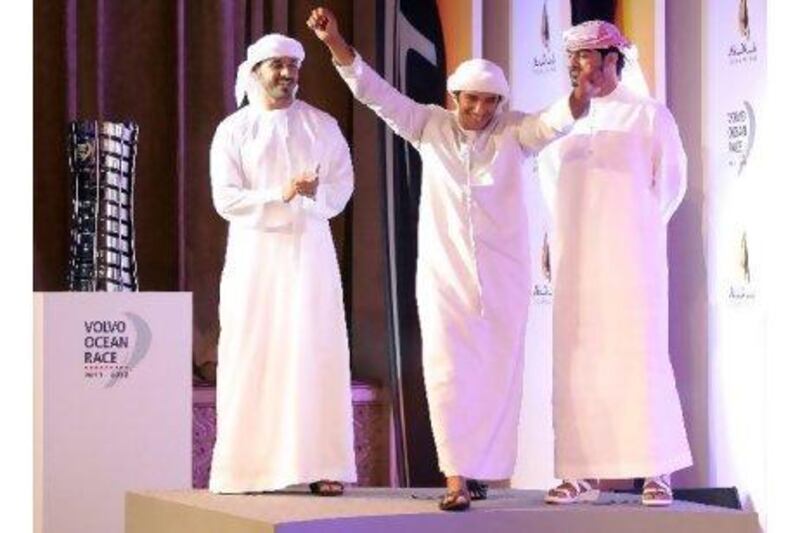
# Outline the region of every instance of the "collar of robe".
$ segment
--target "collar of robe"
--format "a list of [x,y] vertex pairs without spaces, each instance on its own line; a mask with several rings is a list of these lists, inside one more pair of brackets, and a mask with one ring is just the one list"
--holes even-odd
[[468,130],[462,127],[458,118],[457,111],[452,109],[451,113],[455,127],[456,137],[463,143],[474,143],[484,136],[489,134],[496,126],[502,112],[498,110],[483,129],[479,130]]
[[256,114],[271,117],[276,117],[288,114],[296,105],[297,99],[293,99],[289,106],[281,108],[275,108],[273,109],[267,108],[262,102],[250,104],[250,106]]
[[594,101],[602,102],[609,101],[616,99],[626,93],[626,89],[622,83],[618,82],[616,86],[612,91],[605,95],[601,96],[597,96],[591,99]]
[[273,109],[268,109],[262,104],[249,104],[251,120],[252,135],[257,137],[270,131],[277,131],[281,136],[285,136],[288,132],[290,116],[296,107],[296,100],[290,105],[285,108]]

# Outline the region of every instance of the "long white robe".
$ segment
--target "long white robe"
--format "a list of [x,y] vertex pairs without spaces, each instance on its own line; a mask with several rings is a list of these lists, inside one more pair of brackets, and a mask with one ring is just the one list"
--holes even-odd
[[353,64],[337,68],[357,99],[369,106],[399,135],[419,150],[423,167],[419,211],[416,292],[422,339],[423,374],[440,469],[446,476],[459,475],[480,479],[505,479],[511,476],[516,458],[517,432],[521,399],[524,340],[531,289],[527,215],[522,193],[522,161],[567,129],[574,122],[566,98],[543,115],[530,115],[514,112],[499,112],[488,126],[479,133],[463,131],[458,125],[455,114],[438,106],[419,104],[398,92],[357,56]]
[[554,279],[554,376],[553,387],[556,477],[562,478],[627,478],[666,474],[692,464],[668,349],[668,300],[667,223],[686,193],[686,158],[674,119],[666,108],[654,100],[638,96],[620,84],[609,96],[593,99],[588,115],[577,121],[572,131],[542,154],[540,168],[546,201],[554,208],[555,222],[552,259]]
[[[349,358],[340,276],[328,219],[342,212],[351,195],[354,183],[349,149],[333,117],[297,100],[288,109],[269,111],[250,104],[228,117],[219,125],[212,142],[210,165],[214,208],[229,222],[228,241],[220,288],[217,390],[217,435],[210,476],[210,490],[217,492],[265,491],[323,479],[356,481],[354,453]],[[319,184],[315,200],[297,196],[287,204],[281,200],[283,183],[304,171],[313,171],[319,166]]]

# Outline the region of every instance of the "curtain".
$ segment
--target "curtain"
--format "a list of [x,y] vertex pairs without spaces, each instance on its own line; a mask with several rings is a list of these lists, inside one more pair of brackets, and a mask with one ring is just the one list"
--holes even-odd
[[[135,249],[141,291],[193,291],[194,355],[196,364],[216,360],[218,287],[223,262],[227,227],[212,207],[208,169],[208,148],[217,124],[235,109],[233,90],[236,67],[244,59],[246,46],[269,31],[282,31],[302,41],[308,55],[301,72],[299,97],[333,115],[348,138],[351,132],[352,100],[331,65],[328,53],[304,25],[307,15],[316,2],[279,0],[34,0],[34,291],[65,291],[71,205],[66,134],[69,120],[134,120],[140,127],[134,194]],[[332,223],[342,268],[347,308],[350,300],[349,267],[349,211]],[[340,16],[343,36],[351,38],[352,1],[326,2]]]

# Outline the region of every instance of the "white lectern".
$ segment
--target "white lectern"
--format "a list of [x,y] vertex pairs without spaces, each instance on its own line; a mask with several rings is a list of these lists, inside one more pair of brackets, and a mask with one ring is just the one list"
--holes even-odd
[[35,293],[35,398],[34,521],[36,533],[124,533],[124,499],[126,490],[191,488],[191,346],[192,316],[191,293]]

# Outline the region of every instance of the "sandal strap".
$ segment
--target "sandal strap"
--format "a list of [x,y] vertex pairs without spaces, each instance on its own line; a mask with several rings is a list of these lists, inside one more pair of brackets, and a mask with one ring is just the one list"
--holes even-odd
[[488,484],[472,479],[467,479],[466,484],[466,488],[472,500],[473,499],[479,500],[482,499],[486,499],[488,494]]
[[338,495],[343,493],[344,489],[344,485],[340,481],[321,480],[309,484],[310,489],[313,494],[322,495]]
[[593,489],[592,485],[585,479],[567,479],[563,482],[575,490],[576,494],[580,494]]
[[561,494],[570,497],[576,497],[593,489],[592,485],[585,479],[563,479],[561,485],[550,489],[550,492],[560,493]]
[[660,476],[649,477],[645,479],[643,493],[663,492],[672,495],[672,491],[670,482],[669,475],[658,475]]
[[439,503],[439,508],[444,511],[460,511],[468,509],[470,506],[471,501],[468,492],[462,489],[453,491],[448,490],[442,497]]
[[448,491],[443,495],[442,500],[443,503],[455,502],[462,498],[468,502],[470,501],[470,497],[469,493],[465,490],[461,489],[461,490]]

